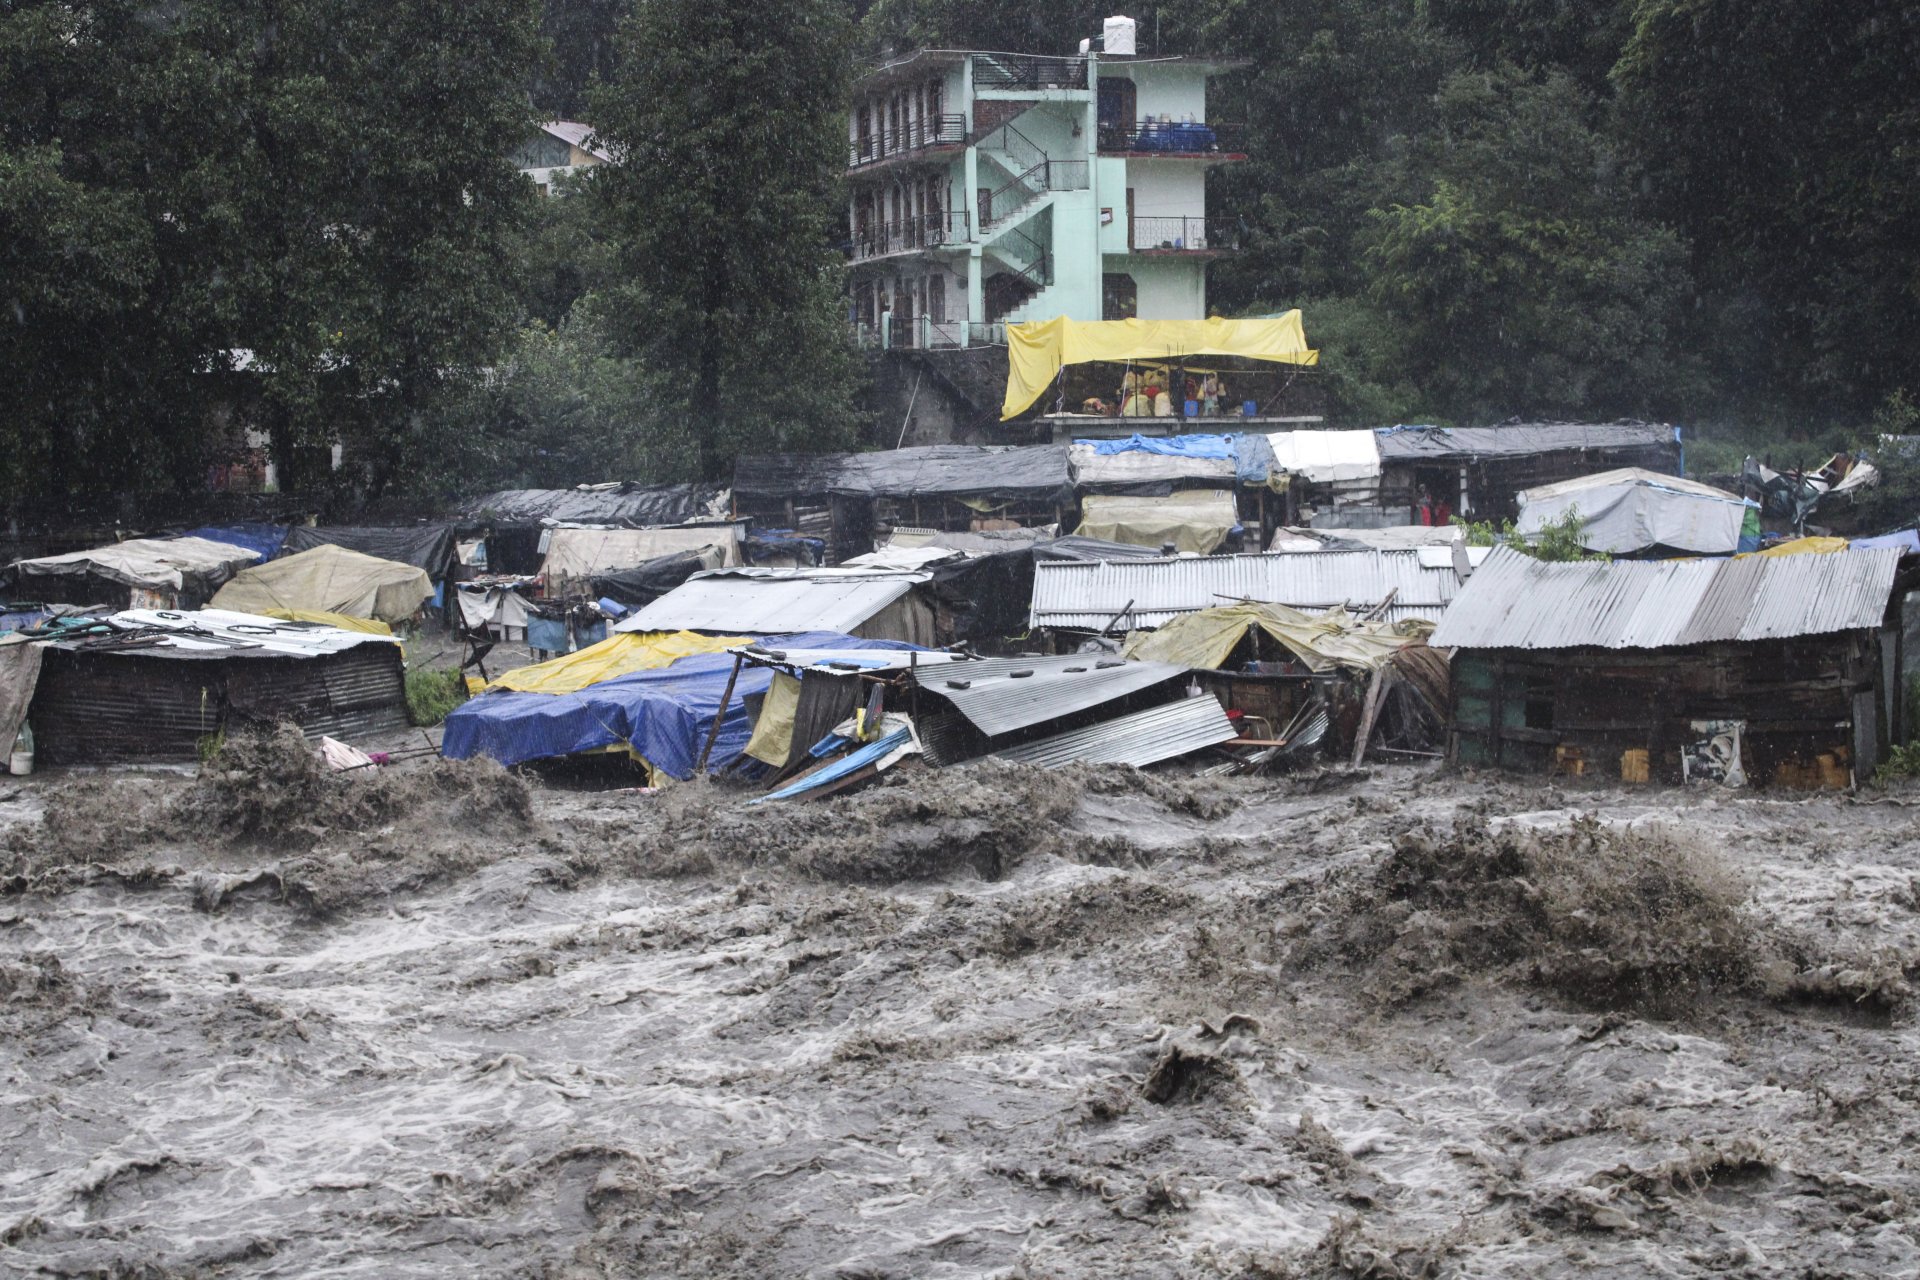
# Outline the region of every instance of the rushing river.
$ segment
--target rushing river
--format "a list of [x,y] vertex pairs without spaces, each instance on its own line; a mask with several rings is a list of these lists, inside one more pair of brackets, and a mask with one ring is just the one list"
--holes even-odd
[[[460,808],[279,853],[175,828],[97,856],[95,871],[14,883],[0,909],[0,1273],[33,1275],[1094,1277],[1342,1275],[1910,1275],[1920,1271],[1914,1162],[1920,1079],[1900,975],[1916,958],[1920,833],[1904,805],[1612,793],[1577,796],[1407,772],[1359,782],[1136,783],[1118,774],[1060,779],[994,800],[938,777],[800,811],[733,800],[540,792],[531,825],[463,821]],[[1440,921],[1430,990],[1382,995],[1381,961],[1313,954],[1374,902],[1355,890],[1411,827],[1566,831],[1571,804],[1628,835],[1650,826],[1732,868],[1763,969],[1825,967],[1837,992],[1702,988],[1684,1006],[1608,1008],[1528,978],[1528,964],[1441,974],[1485,924]],[[34,826],[56,778],[13,792],[0,812],[18,830]],[[1381,908],[1401,954],[1440,906]],[[295,885],[331,864],[335,897],[317,911]],[[395,874],[439,859],[458,864],[448,874]],[[909,859],[918,879],[886,875],[887,859]]]

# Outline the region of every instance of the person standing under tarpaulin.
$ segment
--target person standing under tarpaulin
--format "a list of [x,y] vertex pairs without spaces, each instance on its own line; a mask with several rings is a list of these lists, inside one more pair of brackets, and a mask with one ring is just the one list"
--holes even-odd
[[1208,372],[1201,381],[1200,390],[1203,416],[1210,417],[1218,416],[1220,400],[1224,392],[1218,372]]
[[1436,498],[1424,484],[1418,488],[1415,512],[1416,523],[1422,526],[1439,527],[1449,525],[1452,515],[1450,505],[1443,499]]

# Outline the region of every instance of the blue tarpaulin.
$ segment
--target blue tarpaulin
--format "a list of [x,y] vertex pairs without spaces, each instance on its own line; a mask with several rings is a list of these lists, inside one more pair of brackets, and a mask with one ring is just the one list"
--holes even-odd
[[234,545],[257,552],[263,561],[275,558],[288,533],[288,526],[263,523],[238,523],[224,526],[205,526],[189,530],[178,536],[200,538]]
[[[502,691],[482,694],[454,710],[445,721],[442,750],[447,758],[462,759],[484,754],[508,766],[626,744],[662,772],[683,780],[691,777],[736,662],[728,653],[684,657],[666,668],[636,672],[561,695]],[[743,665],[708,764],[715,772],[741,757],[752,732],[743,699],[767,691],[773,672],[765,666]],[[912,649],[903,642],[864,640],[829,632],[766,637],[761,642],[767,649]]]
[[1091,445],[1097,455],[1111,455],[1134,451],[1173,456],[1230,460],[1235,456],[1233,435],[1197,434],[1160,437],[1148,437],[1137,433],[1124,439],[1080,440],[1075,444]]
[[768,795],[756,799],[753,803],[790,798],[841,780],[880,760],[909,742],[911,734],[908,729],[902,728],[871,743],[787,786]]
[[1272,444],[1267,435],[1255,432],[1233,435],[1237,484],[1265,487],[1276,465],[1276,459]]
[[1910,554],[1920,554],[1920,531],[1910,529],[1879,536],[1850,540],[1849,549],[1869,549],[1893,547]]

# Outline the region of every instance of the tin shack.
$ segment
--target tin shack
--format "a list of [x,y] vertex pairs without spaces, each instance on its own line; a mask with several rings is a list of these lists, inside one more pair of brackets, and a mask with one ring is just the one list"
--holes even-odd
[[1450,757],[1462,761],[1637,782],[1707,778],[1758,785],[1841,786],[1870,776],[1891,743],[1902,739],[1900,605],[1911,580],[1898,549],[1723,559],[1546,563],[1502,547],[1461,588],[1430,642],[1452,651]]

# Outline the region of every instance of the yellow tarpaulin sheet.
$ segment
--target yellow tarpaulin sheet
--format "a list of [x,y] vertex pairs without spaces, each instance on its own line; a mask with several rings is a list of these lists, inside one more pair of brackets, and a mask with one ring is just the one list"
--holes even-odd
[[1777,557],[1801,554],[1825,554],[1846,550],[1849,544],[1846,538],[1809,536],[1788,541],[1758,552],[1748,554],[1766,557]]
[[1123,653],[1128,659],[1173,663],[1201,669],[1218,669],[1249,630],[1258,626],[1298,656],[1315,673],[1344,667],[1351,670],[1377,671],[1397,650],[1433,631],[1432,623],[1410,620],[1395,624],[1362,621],[1338,608],[1316,616],[1274,604],[1242,603],[1183,615],[1152,632],[1135,632],[1129,636]]
[[1164,360],[1198,355],[1229,356],[1300,365],[1317,365],[1318,352],[1307,347],[1301,313],[1294,309],[1274,318],[1244,319],[1079,321],[1064,318],[1006,325],[1009,348],[1009,375],[1002,420],[1010,419],[1025,411],[1040,397],[1065,365],[1104,361]]
[[749,742],[744,751],[745,755],[778,768],[784,767],[792,754],[792,744],[801,684],[798,678],[783,672],[776,672],[763,702]]
[[392,630],[388,623],[372,618],[365,618],[323,611],[292,609],[270,609],[263,611],[262,616],[288,621],[322,624],[345,630],[377,635],[392,636]]
[[551,694],[572,693],[588,686],[638,671],[666,667],[683,657],[717,652],[753,642],[751,637],[712,637],[688,631],[619,633],[579,651],[508,672],[491,682],[487,688]]

